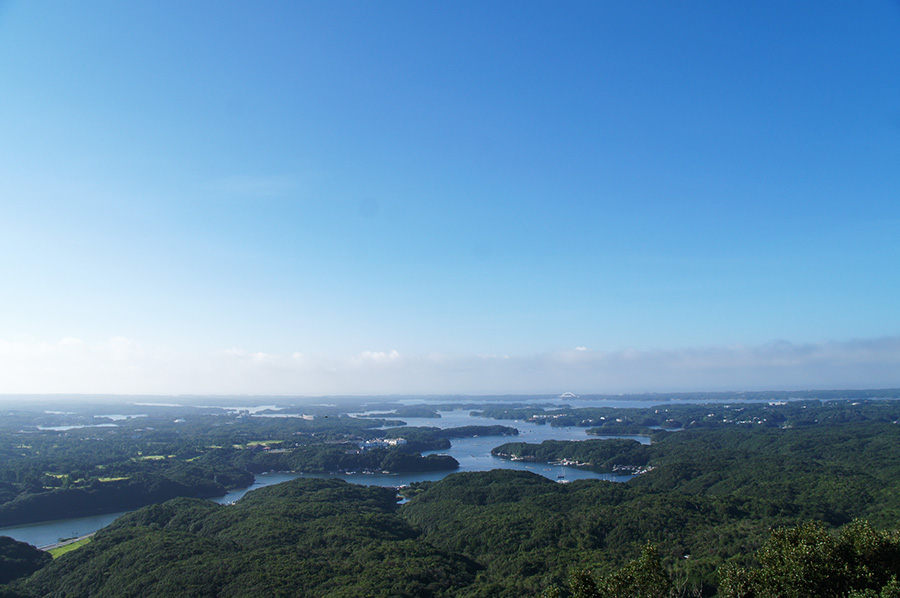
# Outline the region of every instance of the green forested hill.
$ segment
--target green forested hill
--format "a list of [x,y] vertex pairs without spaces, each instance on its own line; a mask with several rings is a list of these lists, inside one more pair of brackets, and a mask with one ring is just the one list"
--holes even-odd
[[777,514],[798,520],[820,520],[833,525],[845,524],[855,518],[864,518],[881,527],[898,527],[900,520],[900,424],[874,422],[859,422],[788,429],[764,428],[686,431],[657,437],[652,447],[651,462],[656,468],[651,472],[636,478],[629,483],[637,488],[694,495],[727,496],[757,504],[771,514]]
[[690,496],[589,479],[562,485],[528,472],[497,470],[490,472],[455,474],[431,485],[408,503],[398,508],[393,490],[352,485],[338,480],[302,479],[254,491],[232,507],[194,499],[177,499],[130,513],[96,535],[90,544],[60,558],[14,587],[26,595],[56,597],[292,596],[305,597],[427,596],[490,597],[538,596],[555,587],[565,596],[574,572],[587,571],[587,580],[613,574],[651,542],[677,595],[714,594],[719,583],[718,567],[726,562],[753,567],[752,554],[763,545],[773,526],[796,523],[788,517],[763,515],[732,496]]
[[[440,481],[416,485],[410,501],[400,507],[393,489],[357,486],[336,480],[302,479],[250,492],[233,507],[194,499],[178,499],[135,511],[98,533],[93,541],[9,586],[21,595],[60,597],[277,596],[344,597],[390,596],[517,597],[551,595],[576,598],[631,596],[721,596],[729,598],[807,595],[802,588],[827,588],[835,598],[899,598],[900,584],[899,537],[851,521],[865,518],[879,530],[897,529],[900,504],[900,425],[863,421],[786,429],[751,426],[657,434],[649,448],[630,441],[602,440],[515,446],[547,460],[566,454],[627,464],[632,458],[653,468],[625,484],[586,479],[563,485],[529,472],[506,470],[453,474]],[[621,589],[647,579],[655,590],[636,594]],[[792,581],[791,571],[803,571],[803,580]],[[800,526],[800,532],[772,531]]]
[[396,496],[393,490],[352,485],[338,480],[301,479],[255,491],[234,506],[223,506],[202,500],[178,499],[130,513],[95,535],[92,543],[53,562],[28,580],[24,587],[38,596],[54,597],[185,596],[199,597],[320,596],[453,596],[456,590],[471,583],[478,565],[462,557],[443,552],[418,539],[419,533],[396,514]]
[[641,547],[649,541],[659,546],[667,565],[674,568],[682,585],[711,590],[715,582],[714,571],[725,557],[755,549],[773,524],[788,523],[785,519],[761,518],[743,509],[743,504],[728,497],[694,496],[636,489],[626,484],[589,480],[560,484],[527,472],[499,470],[485,473],[464,473],[444,478],[402,508],[404,517],[424,531],[423,539],[444,550],[459,553],[485,565],[477,583],[459,596],[534,596],[551,585],[563,583],[572,569],[587,568],[599,573],[608,572],[640,553]]
[[711,572],[717,562],[715,548],[730,552],[741,548],[718,539],[723,532],[729,538],[744,538],[749,530],[733,522],[728,500],[668,496],[663,493],[643,492],[613,482],[586,481],[563,485],[529,472],[500,471],[457,474],[435,483],[406,505],[398,508],[393,490],[352,485],[336,480],[301,479],[255,491],[231,507],[195,499],[177,499],[127,514],[97,534],[90,544],[58,559],[24,582],[21,587],[37,596],[147,596],[535,596],[554,584],[564,584],[571,568],[599,566],[605,571],[633,557],[647,539],[659,543],[665,553],[696,549],[695,569]]
[[[180,497],[210,497],[223,495],[228,489],[250,486],[255,473],[290,470],[323,473],[346,471],[382,471],[399,472],[444,471],[458,468],[457,460],[445,455],[422,456],[418,451],[449,447],[449,439],[477,434],[515,434],[515,429],[502,426],[472,426],[439,430],[431,428],[379,429],[383,425],[403,422],[345,417],[307,419],[248,418],[232,414],[197,414],[188,409],[187,418],[171,419],[181,413],[119,421],[111,427],[78,427],[95,419],[77,415],[5,413],[0,419],[0,527],[67,517],[73,517],[125,510]],[[404,429],[410,433],[410,443],[393,447],[360,450],[366,440],[400,437]],[[58,428],[40,429],[41,423],[69,423]]]
[[[461,553],[487,566],[479,575],[479,583],[466,590],[475,596],[530,595],[567,577],[572,569],[587,568],[598,574],[608,573],[639,554],[645,542],[653,543],[677,586],[688,593],[697,589],[708,596],[716,592],[723,563],[749,564],[774,528],[818,520],[828,526],[841,526],[861,517],[886,530],[900,526],[900,426],[892,423],[865,421],[786,429],[751,426],[657,434],[649,448],[630,441],[545,442],[541,445],[506,444],[504,450],[549,461],[565,458],[642,465],[648,462],[654,469],[625,484],[580,481],[564,485],[510,471],[496,471],[489,474],[458,474],[432,485],[403,508],[404,517],[425,531],[424,538],[440,548]],[[617,456],[611,456],[603,445],[621,448]]]
[[0,536],[0,584],[4,584],[18,577],[30,574],[44,566],[51,560],[50,555],[26,543],[17,541],[8,537]]

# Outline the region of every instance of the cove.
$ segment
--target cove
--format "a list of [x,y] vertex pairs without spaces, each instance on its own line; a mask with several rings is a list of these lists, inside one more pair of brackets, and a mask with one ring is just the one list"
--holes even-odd
[[[519,429],[519,436],[492,436],[452,439],[450,449],[423,453],[438,453],[453,456],[461,465],[453,471],[421,472],[406,474],[313,474],[278,472],[258,475],[251,486],[231,491],[211,500],[221,504],[230,504],[251,490],[301,477],[336,477],[355,484],[397,487],[415,482],[439,480],[448,475],[459,472],[484,471],[495,469],[514,469],[528,471],[559,481],[569,481],[581,479],[597,479],[624,482],[634,476],[596,473],[571,467],[563,467],[501,459],[490,455],[490,449],[507,442],[541,443],[545,440],[581,440],[612,437],[586,435],[586,428],[572,427],[555,427],[522,421],[494,420],[470,416],[467,410],[440,411],[441,418],[402,418],[411,428],[420,426],[447,428],[470,425],[504,424]],[[0,536],[7,536],[40,547],[52,545],[64,538],[79,537],[92,533],[108,525],[128,510],[113,513],[0,528]],[[616,438],[629,438],[648,444],[649,438],[642,436],[616,436]]]

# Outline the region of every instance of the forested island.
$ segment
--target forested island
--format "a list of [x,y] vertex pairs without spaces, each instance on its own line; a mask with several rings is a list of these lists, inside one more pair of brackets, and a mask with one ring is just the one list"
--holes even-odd
[[[656,430],[714,429],[738,426],[760,426],[774,428],[801,427],[824,423],[837,423],[857,421],[891,421],[897,419],[896,399],[900,398],[900,392],[896,388],[878,391],[838,391],[746,393],[695,393],[668,395],[644,395],[628,396],[629,401],[644,400],[649,401],[651,396],[661,396],[668,399],[660,404],[638,408],[606,407],[574,407],[570,405],[562,407],[493,405],[473,411],[473,415],[500,420],[525,420],[533,423],[560,427],[567,426],[586,427],[589,434],[604,435],[652,435]],[[688,402],[692,399],[708,398],[717,402]]]
[[548,440],[540,444],[508,443],[496,447],[491,451],[492,455],[504,458],[579,467],[605,473],[610,472],[625,471],[643,474],[647,469],[651,454],[651,447],[632,440],[607,439],[605,440],[563,441]]
[[[401,490],[410,500],[400,503],[395,489],[359,486],[333,479],[300,479],[253,491],[233,505],[221,505],[187,495],[145,507],[119,518],[82,546],[51,561],[23,543],[0,542],[0,565],[11,574],[0,592],[5,597],[144,596],[292,596],[575,597],[664,596],[894,598],[900,596],[900,420],[900,401],[856,397],[848,399],[664,405],[638,409],[565,412],[587,428],[609,419],[640,423],[648,417],[679,422],[678,432],[647,424],[651,445],[622,438],[532,443],[498,442],[493,454],[545,463],[562,463],[604,471],[641,469],[628,483],[581,479],[565,484],[526,471],[463,472]],[[124,427],[39,431],[13,424],[3,426],[5,504],[55,492],[142,483],[196,483],[192,490],[230,483],[267,466],[304,467],[384,466],[385,459],[429,459],[391,438],[430,447],[457,435],[485,433],[477,429],[406,428],[372,418],[252,418],[199,412],[189,417],[131,418]],[[556,412],[540,406],[528,409],[532,416]]]
[[0,527],[38,521],[118,511],[156,503],[177,497],[209,498],[224,495],[228,490],[250,486],[256,474],[273,471],[320,473],[371,472],[399,473],[454,470],[459,463],[451,456],[435,454],[424,456],[420,452],[449,449],[451,439],[479,435],[516,435],[515,427],[491,425],[442,429],[427,427],[396,427],[400,420],[352,418],[342,414],[287,418],[249,417],[244,413],[219,409],[179,409],[134,417],[101,417],[76,414],[8,412],[0,425]]

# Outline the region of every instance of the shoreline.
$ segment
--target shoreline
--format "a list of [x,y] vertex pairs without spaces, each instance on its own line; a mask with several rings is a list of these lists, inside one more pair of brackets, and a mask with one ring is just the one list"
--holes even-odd
[[97,532],[94,532],[81,536],[67,539],[63,541],[36,547],[39,549],[48,552],[54,549],[69,545],[80,541],[93,536]]

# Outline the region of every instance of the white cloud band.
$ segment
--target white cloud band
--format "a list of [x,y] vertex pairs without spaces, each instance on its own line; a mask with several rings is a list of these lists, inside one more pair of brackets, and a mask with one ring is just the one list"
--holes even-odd
[[350,394],[463,394],[556,393],[563,389],[583,393],[824,388],[868,388],[900,386],[900,336],[873,339],[805,344],[779,342],[758,346],[707,347],[670,350],[647,350],[595,351],[580,347],[567,351],[528,356],[492,355],[466,356],[442,354],[406,355],[395,350],[365,351],[343,359],[298,352],[283,355],[234,348],[210,355],[184,357],[164,350],[149,351],[131,338],[117,337],[96,344],[67,336],[56,342],[0,340],[0,393],[223,394],[272,394],[297,395]]

